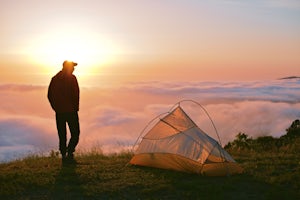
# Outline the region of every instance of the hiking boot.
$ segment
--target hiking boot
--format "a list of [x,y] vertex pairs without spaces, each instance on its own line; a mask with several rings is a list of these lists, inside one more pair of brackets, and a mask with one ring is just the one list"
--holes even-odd
[[62,159],[62,165],[64,166],[69,164],[68,158],[65,156],[63,156]]
[[63,162],[67,159],[66,154],[62,154],[62,160]]
[[72,153],[68,154],[68,156],[66,158],[68,164],[77,164],[77,162],[74,158],[74,157],[73,153]]
[[68,153],[67,158],[71,160],[75,159],[74,158],[74,154],[72,153]]

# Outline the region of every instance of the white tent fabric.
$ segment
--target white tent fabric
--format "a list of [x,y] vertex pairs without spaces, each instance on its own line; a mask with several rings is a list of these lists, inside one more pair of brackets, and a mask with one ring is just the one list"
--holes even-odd
[[163,118],[155,125],[148,132],[143,138],[130,162],[131,164],[176,170],[215,176],[225,175],[237,173],[241,173],[242,170],[230,155],[220,146],[218,142],[209,136],[195,124],[179,105],[173,111]]

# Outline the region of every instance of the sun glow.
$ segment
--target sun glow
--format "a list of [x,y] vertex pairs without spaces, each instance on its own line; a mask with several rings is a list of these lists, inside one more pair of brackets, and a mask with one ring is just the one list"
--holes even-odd
[[108,64],[112,62],[114,54],[118,53],[120,51],[116,47],[111,41],[89,33],[75,31],[69,32],[60,32],[46,35],[34,40],[29,50],[25,50],[32,56],[32,61],[44,67],[43,71],[47,73],[52,73],[56,71],[62,67],[62,61],[67,60],[73,61],[78,63],[78,67],[75,72],[77,74],[83,75],[95,73],[99,72],[103,66]]

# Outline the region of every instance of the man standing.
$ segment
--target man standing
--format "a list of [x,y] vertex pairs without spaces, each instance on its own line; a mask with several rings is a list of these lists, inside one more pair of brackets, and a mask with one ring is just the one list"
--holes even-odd
[[[77,145],[79,141],[79,136],[80,132],[79,123],[78,113],[79,109],[79,88],[76,76],[72,74],[77,63],[70,61],[64,61],[62,70],[55,75],[52,79],[49,86],[48,91],[48,99],[50,103],[52,108],[56,114],[56,123],[58,132],[59,140],[59,149],[61,153],[63,162],[68,161],[75,162],[73,154]],[[68,124],[71,136],[71,137],[67,146],[67,137],[66,124]]]

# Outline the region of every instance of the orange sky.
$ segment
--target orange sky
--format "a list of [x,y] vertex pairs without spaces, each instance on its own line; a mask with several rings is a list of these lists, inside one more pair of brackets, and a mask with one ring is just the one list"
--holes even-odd
[[121,82],[151,80],[185,81],[214,80],[243,80],[274,79],[286,76],[299,75],[300,69],[300,3],[292,0],[284,1],[194,1],[95,1],[31,1],[3,0],[0,8],[1,26],[0,49],[0,83],[15,83],[48,84],[49,80],[61,67],[63,60],[70,59],[79,63],[76,73],[83,84],[89,85],[106,84],[113,84]]

